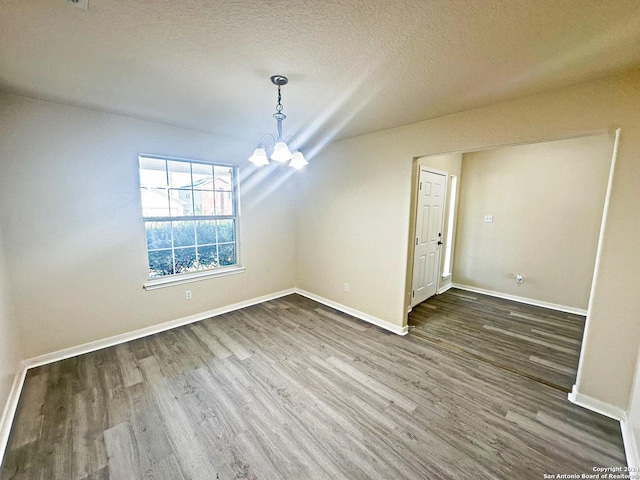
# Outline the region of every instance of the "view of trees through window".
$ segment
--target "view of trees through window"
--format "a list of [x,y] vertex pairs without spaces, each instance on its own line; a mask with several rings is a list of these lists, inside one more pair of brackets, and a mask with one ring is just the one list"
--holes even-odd
[[201,271],[237,265],[237,226],[235,169],[231,166],[189,161],[140,156],[139,160],[142,207],[146,233],[150,279],[177,274]]

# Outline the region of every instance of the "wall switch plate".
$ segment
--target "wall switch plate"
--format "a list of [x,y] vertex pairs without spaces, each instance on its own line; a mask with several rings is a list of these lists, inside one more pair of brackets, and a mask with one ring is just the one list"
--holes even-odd
[[488,223],[492,223],[493,221],[493,215],[485,215],[484,218],[484,222]]
[[350,284],[346,283],[344,285],[344,291],[347,292],[349,291],[349,285]]

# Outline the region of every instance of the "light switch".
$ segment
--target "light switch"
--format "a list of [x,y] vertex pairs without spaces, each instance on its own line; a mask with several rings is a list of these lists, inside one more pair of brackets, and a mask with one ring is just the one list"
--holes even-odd
[[484,222],[488,223],[492,223],[493,221],[493,215],[485,215],[484,218]]

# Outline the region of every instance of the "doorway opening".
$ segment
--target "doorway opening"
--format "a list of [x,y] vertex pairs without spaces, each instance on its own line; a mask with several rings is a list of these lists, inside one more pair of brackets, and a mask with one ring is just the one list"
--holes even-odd
[[[410,333],[468,355],[569,392],[579,369],[583,332],[588,329],[587,315],[606,207],[605,200],[610,190],[619,132],[504,146],[458,153],[415,158],[411,240],[418,232],[419,178],[421,169],[437,166],[448,178],[440,259],[437,290],[423,302],[408,301]],[[414,240],[410,247],[411,289],[407,295],[412,298],[415,284],[416,245]]]

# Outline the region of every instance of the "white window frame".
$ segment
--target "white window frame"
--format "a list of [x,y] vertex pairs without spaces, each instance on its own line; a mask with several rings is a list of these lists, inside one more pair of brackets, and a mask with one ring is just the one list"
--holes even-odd
[[[154,217],[141,215],[142,223],[154,221],[188,221],[233,219],[235,229],[234,233],[235,243],[235,265],[216,267],[194,272],[168,274],[162,277],[148,278],[143,286],[145,290],[152,290],[169,286],[194,282],[213,277],[237,274],[246,271],[242,266],[241,259],[239,185],[239,168],[234,165],[208,161],[188,159],[140,153],[138,157],[138,183],[141,193],[142,189],[140,174],[140,158],[178,162],[190,164],[207,165],[230,168],[232,172],[232,189],[233,215],[211,215],[167,216]],[[147,266],[149,270],[149,251],[145,233],[145,245]],[[142,194],[139,202],[142,208]]]

